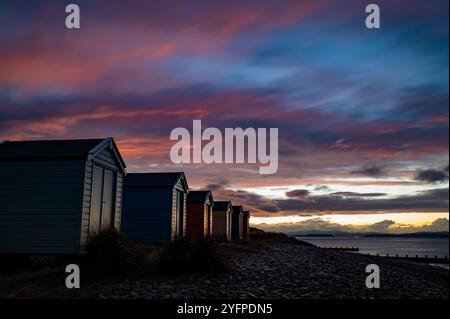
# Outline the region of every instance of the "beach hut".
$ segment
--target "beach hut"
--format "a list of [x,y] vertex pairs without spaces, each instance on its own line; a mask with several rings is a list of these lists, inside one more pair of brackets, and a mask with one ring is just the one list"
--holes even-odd
[[125,164],[115,143],[112,138],[98,139],[21,141],[5,141],[0,144],[0,253],[49,254],[77,254],[82,251],[89,235],[112,226],[120,228],[123,177],[125,173]]
[[242,234],[243,239],[249,239],[249,225],[250,213],[248,210],[244,210],[242,216],[243,233]]
[[212,217],[211,232],[212,236],[216,238],[230,240],[231,238],[230,227],[231,223],[230,219],[231,215],[232,203],[231,201],[215,201],[214,204]]
[[168,173],[131,173],[126,176],[124,183],[123,208],[122,219],[122,229],[132,241],[139,243],[164,243],[184,238],[186,223],[186,198],[188,191],[188,185],[184,173],[180,172]]
[[205,190],[207,191],[190,191],[188,195],[187,205],[186,224],[186,236],[190,238],[200,238],[209,237],[211,234],[211,229],[212,211],[214,203],[211,191]]
[[242,239],[242,224],[243,206],[233,205],[232,208],[232,216],[231,221],[232,219],[231,226],[231,240],[237,240]]

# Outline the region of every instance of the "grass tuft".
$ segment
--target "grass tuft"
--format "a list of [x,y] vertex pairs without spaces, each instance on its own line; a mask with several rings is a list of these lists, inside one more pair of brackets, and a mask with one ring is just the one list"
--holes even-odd
[[219,273],[224,271],[228,268],[225,258],[221,252],[220,244],[216,241],[211,239],[202,239],[198,240],[180,240],[163,246],[154,259],[155,270],[157,273],[173,275],[205,273]]
[[111,228],[92,235],[89,239],[84,248],[85,254],[81,257],[82,268],[90,279],[99,280],[107,280],[125,278],[141,274],[147,268],[148,259],[146,251],[140,247],[131,242],[124,234],[113,228]]

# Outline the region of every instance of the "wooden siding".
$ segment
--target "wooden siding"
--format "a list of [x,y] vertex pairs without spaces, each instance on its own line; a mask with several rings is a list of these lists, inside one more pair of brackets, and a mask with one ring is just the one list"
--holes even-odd
[[121,228],[122,205],[123,191],[123,178],[124,174],[120,172],[117,173],[116,186],[115,207],[115,213],[114,226],[118,229],[120,230]]
[[212,236],[214,237],[223,238],[225,239],[229,236],[227,236],[228,224],[228,218],[229,210],[219,210],[213,209],[212,218]]
[[171,239],[174,240],[177,238],[176,230],[177,228],[176,224],[177,218],[176,214],[177,206],[177,192],[178,190],[183,197],[183,231],[182,229],[183,239],[186,235],[186,231],[187,211],[187,197],[186,190],[183,183],[182,179],[180,179],[176,185],[174,187],[172,191],[172,204],[171,227]]
[[206,207],[203,203],[193,202],[187,202],[186,225],[186,237],[193,238],[201,238],[206,236],[207,215],[206,211]]
[[125,187],[123,193],[122,216],[122,229],[132,241],[139,243],[162,243],[171,241],[172,220],[173,212],[173,190],[170,188],[163,188]]
[[80,244],[81,246],[85,245],[88,239],[89,229],[90,210],[91,206],[92,179],[93,167],[93,161],[85,161],[85,166],[84,189],[83,198],[82,215],[81,222],[81,229]]
[[85,168],[85,162],[81,160],[50,160],[46,161],[28,161],[0,162],[0,253],[70,254],[79,252],[80,246],[81,213],[83,204],[83,184]]
[[171,206],[171,213],[170,218],[171,222],[170,229],[170,237],[173,242],[177,237],[177,217],[176,213],[177,207],[177,193],[176,189],[172,189],[174,190],[171,190],[172,197]]
[[102,166],[113,170],[116,171],[120,170],[120,167],[113,152],[108,148],[104,148],[99,154],[97,154],[93,160],[97,163]]

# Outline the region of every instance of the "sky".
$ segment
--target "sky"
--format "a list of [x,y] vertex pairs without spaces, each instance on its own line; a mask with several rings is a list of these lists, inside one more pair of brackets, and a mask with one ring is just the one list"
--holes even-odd
[[[381,29],[368,29],[364,26],[366,1],[233,0],[221,1],[200,0],[188,1],[71,1],[79,5],[81,13],[81,29],[65,29],[65,1],[14,1],[0,0],[0,140],[21,140],[114,137],[130,172],[185,171],[191,189],[212,189],[216,200],[230,199],[250,209],[252,224],[262,228],[280,231],[376,231],[381,232],[448,231],[449,205],[448,199],[449,127],[448,0],[375,1],[381,7]],[[172,164],[169,153],[174,142],[168,138],[175,127],[192,128],[193,119],[200,119],[204,128],[279,128],[279,168],[275,175],[260,175],[258,164]]]

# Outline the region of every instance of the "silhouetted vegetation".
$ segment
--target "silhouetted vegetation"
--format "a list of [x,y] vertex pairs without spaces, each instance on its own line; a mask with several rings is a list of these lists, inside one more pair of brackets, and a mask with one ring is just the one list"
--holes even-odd
[[133,276],[142,273],[148,266],[148,256],[146,252],[143,248],[138,246],[133,243],[122,233],[113,228],[103,231],[90,237],[84,248],[85,252],[81,259],[82,267],[89,278],[101,280],[116,279]]
[[269,239],[274,240],[281,239],[285,239],[289,238],[286,234],[282,233],[274,232],[266,232],[257,228],[250,228],[250,233],[249,233],[251,241],[252,240],[262,240]]
[[182,274],[205,273],[218,273],[226,270],[227,266],[225,258],[221,252],[220,246],[217,241],[210,239],[201,239],[197,240],[181,240],[170,243],[162,247],[153,260],[156,273],[175,275]]
[[300,240],[298,240],[293,237],[291,237],[284,233],[274,232],[267,232],[257,228],[252,228],[251,226],[249,235],[251,241],[275,241],[279,243],[286,243],[298,245],[309,246],[315,246],[311,244]]

